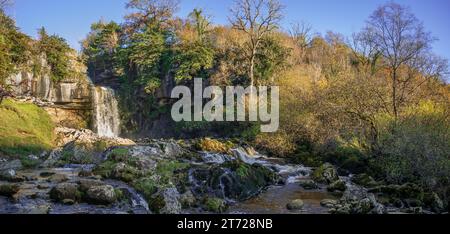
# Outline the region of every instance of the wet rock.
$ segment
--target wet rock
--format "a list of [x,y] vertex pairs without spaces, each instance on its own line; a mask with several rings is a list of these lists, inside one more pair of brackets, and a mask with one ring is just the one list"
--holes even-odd
[[312,190],[317,189],[320,187],[312,180],[304,180],[306,181],[301,181],[300,184],[303,188],[307,190]]
[[1,185],[0,186],[0,196],[12,197],[14,195],[19,192],[20,188],[20,186],[16,184],[3,184]]
[[183,208],[188,208],[193,207],[195,206],[197,201],[195,197],[191,191],[188,191],[186,192],[180,196],[180,202]]
[[425,204],[430,208],[433,212],[440,213],[444,211],[444,203],[436,193],[432,192],[433,193],[429,193],[425,194],[424,199]]
[[265,188],[270,185],[274,184],[278,181],[278,177],[274,172],[267,168],[258,164],[249,165],[238,161],[234,161],[205,168],[199,168],[194,170],[192,174],[195,184],[193,192],[196,193],[201,193],[207,191],[213,191],[217,197],[229,198],[241,201],[248,199],[260,193]]
[[352,182],[358,185],[368,188],[372,188],[377,186],[378,184],[372,177],[366,174],[360,174],[353,176],[351,179]]
[[52,188],[49,194],[50,194],[50,198],[58,202],[62,202],[67,199],[69,199],[75,201],[79,201],[81,198],[81,192],[77,189],[79,189],[79,185],[72,183],[61,183]]
[[46,178],[50,177],[56,174],[57,173],[51,172],[44,172],[40,173],[40,176]]
[[62,204],[67,205],[74,205],[76,202],[74,200],[70,199],[64,199],[62,202]]
[[0,173],[0,180],[6,181],[14,183],[18,183],[26,181],[27,179],[26,177],[22,175],[18,175],[14,169],[8,169],[8,170],[1,172]]
[[106,184],[103,182],[98,180],[82,179],[81,180],[77,182],[79,186],[79,190],[85,193],[91,188],[95,186],[103,186]]
[[328,163],[325,164],[315,170],[312,175],[313,180],[314,180],[319,183],[331,184],[339,180],[338,172],[337,171],[334,166]]
[[37,214],[48,214],[50,210],[50,206],[48,205],[41,205],[37,206],[33,208],[29,211],[28,210],[27,214],[39,215]]
[[376,193],[381,194],[390,198],[391,200],[400,199],[405,203],[405,200],[414,200],[423,201],[424,197],[424,193],[423,189],[419,186],[415,184],[409,183],[405,183],[407,184],[399,185],[386,185],[380,186],[370,189],[369,190],[370,193]]
[[79,172],[78,175],[80,177],[89,177],[94,176],[94,175],[92,171],[85,170],[83,170]]
[[0,163],[0,172],[9,170],[13,169],[12,170],[18,171],[23,169],[23,166],[20,160],[14,160],[12,161],[11,161]]
[[330,208],[336,205],[338,202],[337,200],[329,199],[325,199],[321,201],[320,204],[323,207]]
[[180,199],[180,195],[176,188],[168,188],[161,191],[160,191],[153,195],[151,200],[149,201],[149,205],[154,212],[161,214],[179,214],[181,213],[181,209],[182,207],[179,201]]
[[116,164],[111,173],[111,178],[117,179],[126,182],[132,182],[140,173],[137,169],[125,163],[121,162],[121,163]]
[[90,188],[89,189],[86,193],[86,199],[88,203],[98,205],[108,205],[113,203],[117,201],[117,197],[116,193],[114,189],[115,188],[110,185],[103,185],[99,186],[94,186]]
[[213,212],[218,214],[221,213],[225,212],[228,208],[227,204],[226,203],[223,199],[217,198],[207,198],[205,202],[205,209],[208,211]]
[[50,188],[50,185],[48,184],[39,184],[38,183],[37,188],[41,190],[45,190]]
[[287,206],[286,206],[288,210],[301,210],[303,208],[304,204],[303,200],[299,199],[295,199],[297,200],[294,200],[287,204]]
[[383,214],[387,212],[384,206],[377,202],[376,198],[375,198],[374,194],[368,193],[362,188],[358,187],[349,187],[346,191],[343,196],[338,202],[337,204],[331,207],[330,212],[334,214]]
[[60,183],[68,181],[69,179],[66,175],[62,174],[55,174],[51,176],[46,180],[49,182],[56,183]]
[[342,192],[346,190],[347,188],[347,187],[344,181],[340,180],[333,182],[332,184],[328,186],[327,190],[331,192],[341,191]]

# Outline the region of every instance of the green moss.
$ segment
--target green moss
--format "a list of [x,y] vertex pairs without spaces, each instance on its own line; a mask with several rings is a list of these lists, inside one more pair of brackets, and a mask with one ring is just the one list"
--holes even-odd
[[21,163],[22,163],[23,167],[28,169],[35,168],[40,164],[40,161],[35,159],[32,159],[26,156],[22,156],[20,159]]
[[222,199],[218,198],[207,198],[205,202],[205,207],[208,211],[216,213],[222,213],[226,211],[228,207],[227,206],[226,202]]
[[33,104],[27,103],[22,103],[11,100],[5,100],[0,106],[0,154],[16,157],[25,156],[32,154],[37,154],[43,151],[53,149],[53,142],[55,137],[53,132],[54,128],[54,125],[49,116],[44,110]]
[[103,178],[107,178],[111,177],[112,171],[117,164],[116,162],[110,161],[106,161],[102,163],[95,168],[94,173],[103,177]]
[[124,148],[117,148],[112,150],[109,157],[111,161],[112,160],[118,162],[124,162],[128,161],[128,157],[129,153],[128,149]]
[[154,195],[158,190],[158,185],[154,179],[147,177],[149,178],[142,178],[134,182],[133,187],[138,191],[143,194],[147,201],[153,200],[152,199],[152,195]]

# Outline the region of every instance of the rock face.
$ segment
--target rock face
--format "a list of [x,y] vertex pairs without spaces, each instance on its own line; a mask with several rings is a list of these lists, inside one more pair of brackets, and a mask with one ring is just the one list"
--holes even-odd
[[[87,76],[83,75],[85,71],[84,67],[80,64],[76,64],[76,59],[73,57],[72,65],[79,75],[75,77],[68,77],[63,80],[55,83],[47,72],[43,72],[39,74],[34,74],[30,72],[24,71],[19,72],[6,80],[7,84],[11,86],[16,97],[22,98],[34,103],[44,108],[49,113],[53,120],[58,126],[75,127],[86,127],[87,121],[91,107],[91,92],[90,90],[91,84]],[[43,57],[41,60],[41,67],[48,68],[47,61]],[[77,56],[73,54],[72,57]]]
[[99,186],[93,186],[88,189],[86,193],[86,200],[90,203],[92,204],[105,205],[111,204],[117,201],[117,196],[114,189],[111,185],[101,185]]

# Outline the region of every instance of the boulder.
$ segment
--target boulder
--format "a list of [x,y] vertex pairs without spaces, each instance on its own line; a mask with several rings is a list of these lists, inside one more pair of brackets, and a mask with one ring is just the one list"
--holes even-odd
[[66,175],[62,174],[55,174],[51,176],[46,180],[49,182],[56,183],[60,183],[68,181],[69,179]]
[[427,193],[424,198],[424,201],[429,208],[434,212],[439,213],[443,212],[445,207],[443,202],[440,198],[436,193],[432,192],[433,193]]
[[149,205],[152,210],[157,213],[162,214],[179,214],[181,213],[181,209],[182,207],[179,200],[180,200],[180,195],[176,188],[169,188],[158,191],[155,195],[153,195],[149,202]]
[[98,186],[93,186],[88,189],[86,193],[86,199],[88,203],[98,205],[108,205],[113,203],[117,201],[117,196],[114,189],[115,188],[110,185],[102,185]]
[[337,200],[329,199],[325,199],[321,201],[320,204],[322,206],[327,208],[331,208],[337,204],[338,204],[338,201]]
[[383,214],[387,212],[384,206],[377,202],[376,198],[375,198],[374,194],[366,192],[365,189],[358,187],[349,187],[345,192],[342,198],[339,200],[337,204],[331,207],[330,212],[334,214]]
[[13,169],[12,170],[18,171],[23,169],[23,166],[20,160],[14,160],[12,161],[11,161],[0,163],[0,172],[9,170]]
[[20,188],[20,186],[16,184],[3,184],[1,185],[0,186],[0,196],[12,197],[14,195],[19,192]]
[[67,199],[75,201],[79,201],[81,198],[81,192],[77,189],[79,189],[79,185],[72,183],[61,183],[52,188],[50,192],[50,198],[58,202],[62,202]]
[[339,180],[339,178],[338,173],[334,166],[328,163],[325,163],[325,164],[315,170],[312,175],[312,179],[319,183],[331,184]]
[[301,210],[303,208],[304,204],[303,200],[299,199],[295,199],[297,200],[294,200],[287,204],[287,206],[286,206],[288,210]]
[[188,208],[193,207],[195,206],[197,201],[195,197],[191,191],[189,190],[180,196],[180,202],[183,208]]
[[347,188],[347,187],[344,181],[340,180],[333,182],[332,184],[328,186],[327,190],[331,192],[335,192],[338,191],[342,192],[346,190]]
[[377,186],[378,184],[372,177],[366,174],[360,174],[353,176],[351,179],[352,182],[358,185],[368,188],[372,188]]
[[105,185],[105,183],[101,181],[97,180],[85,179],[81,179],[81,180],[77,182],[79,186],[79,190],[84,193],[85,193],[92,187],[97,186],[101,186]]
[[26,177],[21,175],[17,175],[16,171],[13,169],[7,169],[9,170],[1,171],[0,174],[0,180],[9,181],[7,182],[17,183],[26,181],[27,179]]
[[312,180],[304,180],[306,181],[301,181],[300,184],[303,188],[307,190],[312,190],[317,189],[320,187]]

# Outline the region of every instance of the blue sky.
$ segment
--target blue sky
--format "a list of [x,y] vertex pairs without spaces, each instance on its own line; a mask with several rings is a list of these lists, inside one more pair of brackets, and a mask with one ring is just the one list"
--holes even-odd
[[[16,0],[15,6],[9,10],[9,14],[15,18],[19,27],[27,34],[35,37],[38,27],[45,26],[50,33],[56,33],[65,38],[73,48],[79,49],[79,43],[89,31],[91,23],[97,21],[101,18],[121,22],[124,15],[126,15],[125,4],[128,0]],[[316,32],[323,34],[330,30],[349,36],[354,32],[359,31],[371,13],[380,5],[389,0],[280,0],[286,6],[283,24],[285,28],[295,21],[305,21],[311,24]],[[450,20],[450,0],[396,0],[395,2],[409,6],[419,19],[423,21],[427,30],[431,31],[433,35],[439,39],[434,45],[434,52],[450,60],[450,32],[448,24]],[[199,7],[205,9],[208,14],[212,16],[213,21],[218,24],[228,24],[227,17],[233,0],[181,0],[180,10],[177,15],[184,17],[194,8]]]

